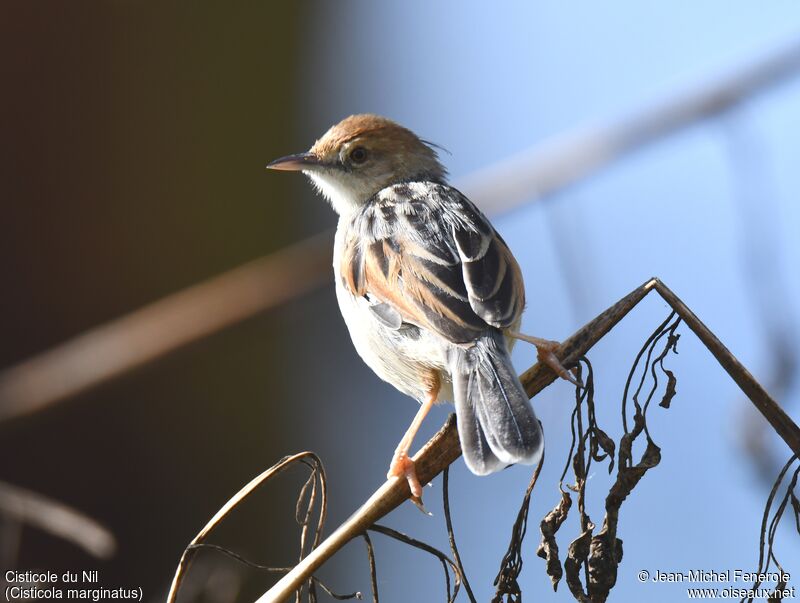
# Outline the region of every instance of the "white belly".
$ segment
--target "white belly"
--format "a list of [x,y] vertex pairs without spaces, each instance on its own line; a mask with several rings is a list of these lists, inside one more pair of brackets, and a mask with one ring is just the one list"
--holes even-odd
[[420,328],[419,338],[410,338],[382,323],[369,308],[369,303],[366,299],[354,297],[342,284],[339,269],[340,236],[337,232],[334,256],[335,289],[340,310],[348,329],[355,348],[363,360],[378,376],[409,396],[421,401],[428,395],[424,382],[431,369],[438,371],[443,379],[439,399],[452,399],[452,391],[447,363],[446,352],[448,344],[437,335]]

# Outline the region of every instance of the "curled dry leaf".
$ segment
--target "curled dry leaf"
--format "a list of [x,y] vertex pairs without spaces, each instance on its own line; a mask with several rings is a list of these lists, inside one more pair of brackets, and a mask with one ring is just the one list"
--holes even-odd
[[[616,445],[614,441],[603,430],[598,427],[596,427],[594,431],[595,437],[591,451],[593,460],[600,462],[604,460],[608,457],[610,460],[608,471],[610,475],[613,471],[615,464],[614,458]],[[598,453],[602,448],[603,454]]]
[[562,577],[563,573],[558,555],[558,545],[556,539],[556,533],[566,519],[572,504],[572,500],[568,492],[561,491],[562,498],[555,508],[545,516],[540,525],[542,540],[537,550],[537,556],[546,560],[546,571],[552,582],[555,591]]
[[591,529],[587,529],[569,545],[567,557],[564,562],[564,568],[566,576],[566,582],[571,592],[576,599],[582,603],[591,603],[591,599],[584,591],[580,576],[581,567],[586,563],[589,555],[592,538],[592,534]]
[[668,381],[664,395],[659,405],[663,408],[669,408],[672,400],[676,393],[676,388],[677,380],[673,372],[664,368],[664,373],[667,375]]

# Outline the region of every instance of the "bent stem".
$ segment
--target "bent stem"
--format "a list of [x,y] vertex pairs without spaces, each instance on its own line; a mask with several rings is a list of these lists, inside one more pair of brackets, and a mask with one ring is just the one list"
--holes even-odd
[[[656,278],[651,278],[584,326],[568,339],[554,352],[564,366],[570,369],[633,308],[652,290],[656,290],[686,323],[795,453],[800,455],[800,429],[724,345],[669,288]],[[280,603],[286,600],[312,576],[315,571],[348,542],[364,533],[369,527],[408,499],[411,494],[405,481],[393,480],[383,484],[358,510],[295,567],[259,598],[257,603]],[[456,460],[461,454],[455,418],[452,414],[445,424],[414,458],[420,479],[424,483],[430,481]],[[557,378],[550,368],[538,363],[522,374],[520,378],[528,396],[532,397],[549,385]]]

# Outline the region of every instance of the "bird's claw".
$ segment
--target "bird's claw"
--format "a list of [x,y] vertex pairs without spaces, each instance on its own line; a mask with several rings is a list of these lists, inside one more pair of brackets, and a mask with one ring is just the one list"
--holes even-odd
[[506,330],[506,334],[511,337],[531,343],[536,347],[538,360],[545,364],[555,372],[560,377],[579,387],[583,389],[584,385],[575,372],[568,371],[562,364],[556,353],[561,347],[560,342],[527,335],[511,330]]
[[393,459],[386,478],[390,479],[396,477],[403,477],[407,480],[411,494],[411,499],[418,508],[425,513],[429,514],[425,509],[422,502],[423,489],[417,477],[414,461],[410,458],[406,452],[401,451],[396,453]]
[[538,360],[542,362],[552,369],[558,376],[570,382],[578,387],[583,388],[584,384],[575,374],[564,367],[555,352],[561,346],[557,341],[541,340],[545,343],[536,343],[537,353]]
[[410,499],[414,504],[421,512],[427,516],[431,517],[434,515],[426,509],[421,498],[416,497],[412,496]]

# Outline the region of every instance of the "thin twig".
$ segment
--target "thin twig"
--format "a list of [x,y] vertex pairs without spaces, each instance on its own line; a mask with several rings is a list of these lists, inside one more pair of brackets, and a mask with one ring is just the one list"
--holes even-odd
[[[409,498],[410,492],[406,481],[394,479],[384,483],[360,508],[289,573],[283,577],[259,599],[259,603],[281,603],[289,597],[329,558],[350,541]],[[585,353],[634,307],[655,285],[655,280],[651,279],[596,318],[563,343],[556,353],[567,368]],[[428,483],[461,455],[454,414],[447,422],[431,440],[414,457],[420,483]],[[521,377],[530,398],[555,380],[556,376],[549,367],[537,363]]]
[[[216,544],[204,543],[197,543],[199,544],[189,545],[186,549],[199,550],[211,550],[231,558],[239,563],[250,568],[269,573],[285,573],[291,570],[291,567],[275,567],[255,562],[236,552]],[[361,593],[357,591],[347,594],[343,594],[335,592],[317,577],[313,576],[310,579],[317,585],[319,585],[328,595],[337,600],[348,600],[361,598]]]
[[41,354],[5,370],[0,375],[0,421],[35,412],[46,406],[74,396],[160,358],[173,351],[294,298],[329,282],[331,235],[324,233],[247,264],[157,301],[111,322],[94,328]]
[[466,592],[471,603],[476,603],[475,597],[468,580],[457,546],[455,538],[455,533],[452,522],[449,500],[449,467],[446,467],[443,472],[443,484],[442,488],[443,496],[443,506],[447,532],[453,559],[456,564],[461,575]]
[[0,482],[0,514],[19,524],[28,524],[57,537],[71,542],[97,558],[108,559],[113,555],[116,549],[116,542],[112,533],[93,519],[78,511],[62,503],[33,492],[5,482]]
[[[440,551],[424,542],[418,540],[389,527],[377,524],[373,524],[368,530],[386,535],[398,541],[431,554],[439,560],[443,568],[444,573],[447,598],[448,603],[453,603],[459,591],[460,586],[463,581],[463,577],[457,564]],[[450,570],[452,570],[454,577],[454,587],[451,591],[450,576]]]
[[[349,518],[342,524],[290,572],[282,578],[259,599],[262,603],[270,602],[281,603],[291,596],[320,566],[352,539],[362,534],[376,522],[405,501],[409,499],[410,493],[406,479],[395,478],[386,482]],[[431,440],[413,458],[420,483],[428,483],[460,456],[461,452],[456,428],[455,418],[452,414],[447,422]]]
[[661,296],[677,313],[708,349],[719,363],[771,425],[793,452],[800,457],[800,429],[794,422],[751,374],[716,336],[671,290],[658,279],[653,279],[655,288]]
[[544,452],[535,469],[526,491],[516,519],[512,529],[512,534],[508,548],[501,561],[501,567],[494,581],[496,591],[491,603],[502,603],[505,596],[508,601],[521,601],[521,590],[518,584],[518,578],[523,568],[522,546],[527,530],[528,517],[531,497],[544,463]]
[[377,573],[374,550],[371,540],[367,532],[366,531],[362,533],[362,538],[364,539],[367,551],[370,574],[370,578],[371,590],[373,598],[373,603],[379,603],[379,598],[377,580]]
[[[162,299],[118,319],[95,328],[48,351],[0,372],[0,421],[37,411],[90,389],[214,333],[313,290],[330,281],[330,233],[323,233]],[[457,184],[488,213],[495,214],[543,198],[577,182],[643,146],[710,117],[724,113],[741,102],[794,76],[800,69],[800,42],[792,40],[789,44],[716,78],[703,77],[701,82],[609,122],[564,133],[529,150],[470,175]]]
[[[261,486],[288,468],[299,462],[309,465],[312,469],[312,473],[323,472],[322,466],[317,456],[310,452],[303,452],[283,459],[252,480],[235,494],[209,521],[184,550],[172,581],[166,603],[175,603],[182,582],[188,570],[194,555],[210,534],[226,516]],[[320,532],[324,521],[324,508],[320,513],[317,532]],[[324,478],[321,474],[320,478],[324,495]],[[303,583],[311,579],[311,575],[304,577]],[[313,500],[309,500],[309,507],[313,504]],[[310,510],[306,517],[310,517]],[[315,542],[319,539],[315,535]]]
[[[800,429],[730,352],[672,291],[657,279],[653,277],[583,327],[561,345],[555,353],[567,370],[577,365],[578,360],[652,290],[656,290],[694,332],[781,436],[793,451],[800,452]],[[410,497],[407,481],[395,479],[384,483],[358,510],[294,568],[258,599],[258,603],[281,603],[291,596],[320,567],[349,541],[362,534],[372,525]],[[414,458],[421,483],[428,483],[461,455],[454,414]],[[557,378],[554,371],[538,362],[520,377],[529,397],[533,397]]]
[[[667,354],[674,351],[678,336],[675,332],[682,321],[673,311],[665,322],[658,326],[642,347],[628,376],[621,406],[626,409],[630,385],[643,358],[641,379],[631,397],[634,403],[633,426],[629,432],[626,426],[619,443],[616,477],[605,499],[605,515],[601,528],[597,534],[592,534],[593,526],[588,529],[583,527],[580,541],[585,541],[588,545],[579,558],[568,558],[565,564],[567,583],[576,600],[604,603],[616,583],[618,566],[623,556],[623,542],[617,535],[619,516],[621,507],[647,472],[660,463],[660,449],[651,438],[647,424],[647,411],[659,385],[658,375],[654,367],[660,367]],[[571,580],[569,566],[575,563],[583,564],[585,591],[573,572]],[[645,449],[636,463],[633,450],[636,441],[643,433],[646,439]],[[648,374],[651,378],[652,384],[643,403],[639,403],[639,396],[643,391]],[[581,473],[581,495],[585,489],[588,466]],[[655,349],[664,338],[662,350],[654,356]],[[614,447],[610,447],[607,452],[612,456]],[[665,389],[665,397],[670,387],[668,383]],[[570,546],[570,551],[581,549]]]
[[[780,569],[781,573],[785,573],[774,557],[773,550],[775,530],[783,513],[787,502],[792,495],[797,479],[800,466],[796,469],[779,509],[774,516],[768,527],[768,521],[774,500],[787,472],[799,457],[794,453],[781,470],[773,486],[766,503],[762,519],[760,534],[758,567],[755,573],[759,576],[753,585],[752,590],[758,589],[762,582],[760,576],[767,573],[769,569],[770,560],[774,560]],[[752,603],[753,597],[741,598],[742,603],[746,600]],[[797,531],[800,532],[800,526]]]

